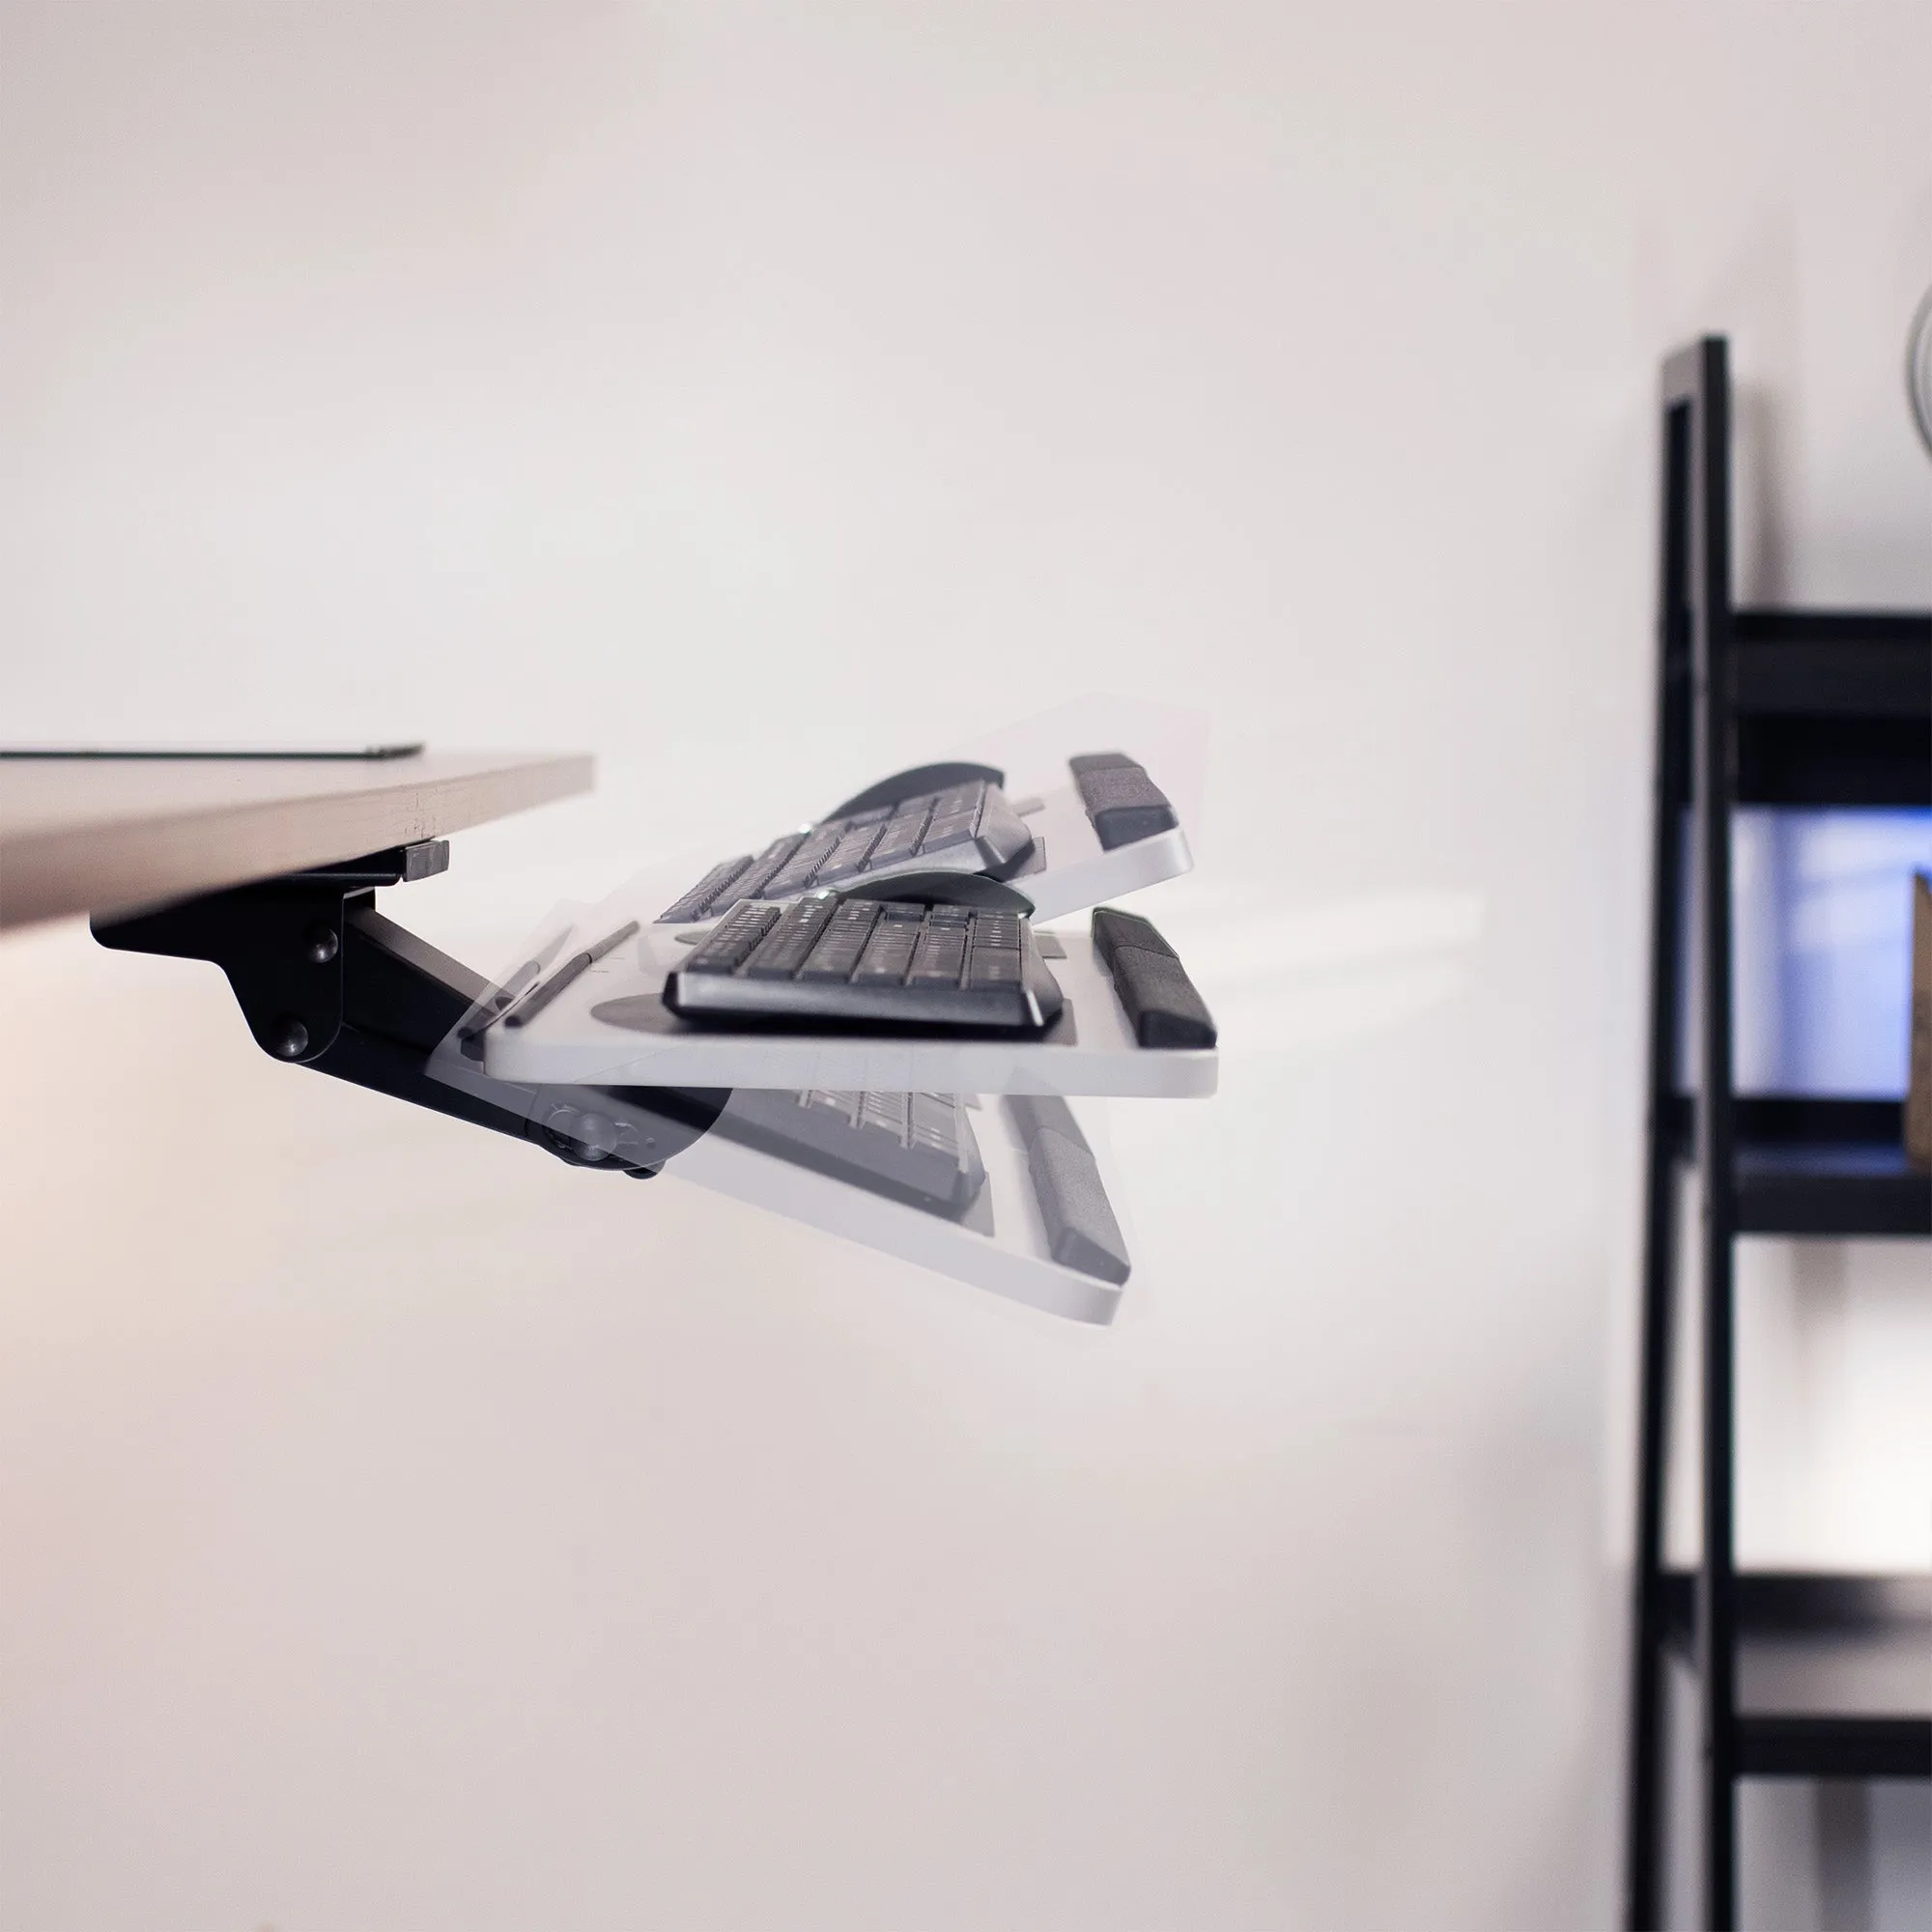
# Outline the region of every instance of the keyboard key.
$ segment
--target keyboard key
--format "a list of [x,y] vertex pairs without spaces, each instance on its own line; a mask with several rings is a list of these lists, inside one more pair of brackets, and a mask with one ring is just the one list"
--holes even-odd
[[950,1151],[956,1146],[961,1122],[957,1102],[949,1096],[921,1094],[909,1095],[909,1144]]
[[831,885],[857,874],[863,867],[878,837],[876,825],[868,823],[858,826],[844,834],[814,876],[814,885]]
[[859,1125],[887,1135],[900,1147],[906,1144],[910,1098],[909,1094],[867,1092],[863,1097],[859,1118]]
[[848,980],[857,965],[876,919],[877,907],[861,902],[839,906],[797,975],[802,980]]
[[800,980],[848,981],[858,964],[865,938],[840,935],[820,940],[796,976]]
[[804,838],[792,855],[774,876],[766,890],[773,897],[783,897],[810,888],[818,869],[831,855],[842,835],[837,828],[816,831]]
[[983,1190],[985,1171],[973,1127],[960,1102],[952,1095],[738,1090],[719,1118],[713,1131],[797,1166],[827,1175],[875,1194],[951,1220],[962,1216]]
[[915,809],[899,810],[889,820],[867,858],[867,868],[872,870],[910,858],[917,852],[929,816],[929,807],[925,801],[918,801]]
[[922,857],[973,842],[974,819],[970,814],[959,814],[943,818],[936,813],[919,848]]
[[695,886],[657,918],[656,923],[686,923],[707,917],[740,898],[756,898],[802,841],[802,836],[794,834],[776,840],[754,859],[745,856],[717,865]]
[[820,1091],[814,1091],[799,1097],[801,1104],[822,1108],[841,1117],[848,1125],[856,1124],[864,1096],[862,1093]]
[[935,796],[933,804],[933,815],[935,819],[963,816],[970,820],[976,820],[986,796],[986,787],[982,784],[969,784],[952,788]]
[[974,986],[986,986],[1018,984],[1022,976],[1021,955],[1017,950],[982,949],[976,947],[971,964],[969,983]]
[[804,842],[802,835],[792,833],[769,844],[734,888],[735,896],[753,898],[763,897],[770,883]]
[[781,916],[780,907],[747,903],[734,908],[700,945],[682,970],[702,974],[729,974],[736,971]]
[[923,934],[913,957],[907,983],[957,985],[965,962],[967,935],[965,927],[928,925]]
[[753,862],[750,853],[717,865],[689,892],[659,915],[656,923],[687,923],[703,917],[714,901],[723,895],[726,888],[752,867]]
[[853,981],[889,981],[895,984],[902,983],[920,935],[920,927],[904,920],[880,920],[852,977]]
[[834,900],[811,898],[787,907],[743,966],[745,977],[756,980],[790,980],[805,962],[833,913]]

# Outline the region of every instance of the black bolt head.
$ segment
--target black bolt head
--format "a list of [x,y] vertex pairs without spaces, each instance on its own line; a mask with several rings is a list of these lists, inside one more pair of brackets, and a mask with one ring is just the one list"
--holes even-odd
[[310,963],[320,966],[328,964],[335,958],[339,950],[339,937],[331,927],[318,923],[310,926],[304,936],[303,946],[304,955]]
[[279,1057],[292,1061],[298,1059],[307,1051],[310,1040],[309,1031],[302,1021],[293,1016],[286,1016],[277,1021],[270,1039],[271,1050]]

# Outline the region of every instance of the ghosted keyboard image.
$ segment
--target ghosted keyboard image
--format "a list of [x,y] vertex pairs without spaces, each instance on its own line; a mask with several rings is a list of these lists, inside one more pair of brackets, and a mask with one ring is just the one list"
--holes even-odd
[[948,1219],[959,1219],[972,1205],[984,1185],[984,1168],[969,1116],[958,1097],[939,1094],[821,1091],[794,1092],[739,1089],[718,1120],[714,1131],[757,1150]]
[[781,906],[748,900],[735,905],[665,982],[663,1004],[683,1019],[738,1025],[761,1024],[811,1029],[853,1023],[942,1033],[962,1029],[1037,1036],[1060,1014],[1064,999],[1037,949],[1029,919],[1013,911],[848,898],[828,890]]
[[[923,1093],[737,1090],[713,1130],[758,1151],[952,1221],[964,1217],[985,1188],[985,1171],[968,1109],[959,1097]],[[1049,1255],[1058,1264],[1119,1286],[1132,1271],[1127,1249],[1090,1146],[1065,1099],[1008,1095],[1005,1105],[1026,1150],[1028,1176]]]
[[[883,781],[820,823],[776,839],[755,855],[745,853],[720,863],[660,914],[656,923],[699,922],[745,898],[782,899],[808,890],[887,878],[908,871],[940,869],[1009,879],[1037,856],[1034,836],[1003,791],[1001,778],[988,767],[923,767]],[[1171,802],[1138,762],[1122,752],[1078,754],[1067,761],[1075,791],[1101,849],[1110,852],[1179,827]]]
[[781,899],[811,889],[887,877],[908,870],[947,869],[1003,876],[1032,853],[1032,836],[998,785],[981,779],[845,814],[774,840],[756,855],[743,855],[721,863],[658,917],[659,923],[693,922],[744,898]]

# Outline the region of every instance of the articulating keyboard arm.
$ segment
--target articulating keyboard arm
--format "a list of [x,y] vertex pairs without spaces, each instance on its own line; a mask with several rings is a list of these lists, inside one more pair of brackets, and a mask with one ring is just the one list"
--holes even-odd
[[270,1055],[537,1145],[572,1164],[647,1178],[707,1131],[728,1098],[728,1090],[540,1088],[476,1078],[458,1085],[429,1072],[429,1058],[488,989],[487,980],[374,911],[374,890],[434,875],[447,867],[447,842],[431,840],[201,896],[150,912],[92,920],[95,938],[111,949],[211,960],[226,973],[254,1038]]

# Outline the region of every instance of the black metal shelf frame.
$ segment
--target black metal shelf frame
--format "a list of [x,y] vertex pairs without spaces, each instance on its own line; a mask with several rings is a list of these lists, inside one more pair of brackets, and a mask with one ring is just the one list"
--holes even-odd
[[[1855,1650],[1877,1604],[1881,1627],[1899,1621],[1897,1585],[1739,1575],[1734,1540],[1735,1242],[1742,1235],[1932,1236],[1932,1179],[1907,1167],[1895,1104],[1735,1094],[1732,1061],[1731,835],[1735,806],[1915,806],[1932,803],[1932,612],[1739,611],[1731,603],[1730,402],[1726,342],[1707,337],[1669,357],[1662,372],[1662,469],[1639,1435],[1626,1916],[1629,1932],[1656,1932],[1662,1903],[1662,1707],[1665,1647],[1687,1647],[1696,1669],[1701,1738],[1703,1913],[1713,1932],[1734,1932],[1738,1917],[1736,1790],[1742,1776],[1932,1776],[1932,1717],[1914,1712],[1745,1706],[1739,1669],[1798,1601],[1807,1607],[1804,1644],[1822,1657],[1836,1637]],[[1689,1159],[1700,1171],[1701,1222],[1695,1246],[1702,1350],[1702,1560],[1694,1577],[1670,1576],[1662,1561],[1678,1170]],[[1696,1034],[1690,1097],[1679,1093],[1677,1050],[1687,858],[1702,984],[1691,997]]]
[[[1932,1778],[1932,1719],[1875,1708],[1901,1676],[1922,1680],[1932,1664],[1932,1577],[1897,1578],[1740,1572],[1736,1579],[1740,1669],[1738,1725],[1739,1775],[1751,1777]],[[1694,1664],[1696,1577],[1690,1572],[1663,1573],[1664,1640],[1669,1649]],[[1844,1693],[1862,1677],[1858,1707]]]

